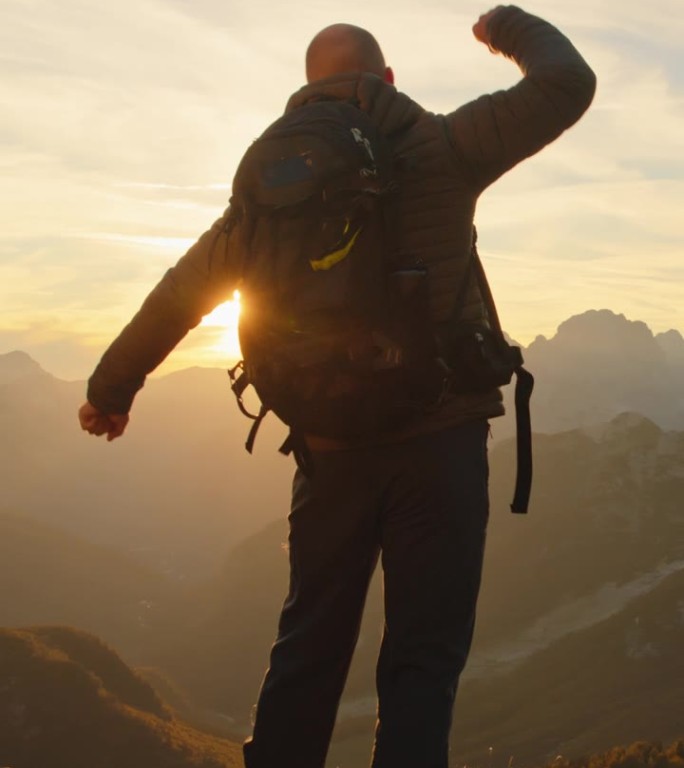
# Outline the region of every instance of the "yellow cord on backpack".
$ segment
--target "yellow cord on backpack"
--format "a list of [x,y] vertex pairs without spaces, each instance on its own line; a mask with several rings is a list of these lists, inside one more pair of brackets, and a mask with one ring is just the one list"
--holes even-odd
[[343,260],[349,254],[353,247],[356,239],[362,229],[361,225],[347,243],[343,247],[328,254],[320,259],[310,260],[310,265],[314,271],[328,270]]

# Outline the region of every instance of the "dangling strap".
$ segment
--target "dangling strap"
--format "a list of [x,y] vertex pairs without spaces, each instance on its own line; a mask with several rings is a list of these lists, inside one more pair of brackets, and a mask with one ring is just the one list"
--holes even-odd
[[254,420],[246,441],[245,446],[246,450],[251,454],[253,451],[254,444],[258,430],[264,418],[270,409],[261,403],[259,413]]
[[251,383],[244,366],[244,361],[239,361],[235,366],[227,371],[229,377],[231,381],[231,388],[236,398],[239,409],[248,419],[257,420],[262,417],[260,413],[256,415],[251,413],[246,407],[243,400],[243,394],[247,387]]
[[[516,420],[516,441],[517,463],[516,482],[511,511],[518,514],[527,514],[531,489],[533,469],[531,429],[530,400],[534,385],[534,377],[520,364],[515,370],[516,378],[515,398]],[[489,284],[476,247],[477,235],[474,227],[471,258],[476,270],[476,276],[482,297],[486,306],[491,327],[503,338],[503,332]]]
[[270,409],[262,403],[259,410],[258,414],[252,414],[246,407],[243,400],[243,394],[246,388],[251,383],[244,365],[244,361],[240,361],[232,368],[227,371],[231,382],[231,388],[236,398],[239,409],[245,416],[253,421],[253,425],[250,429],[245,445],[246,449],[251,455],[258,430],[264,418]]
[[534,385],[534,376],[520,365],[515,371],[516,375],[515,401],[516,415],[516,438],[517,464],[516,483],[513,501],[511,505],[511,512],[519,514],[527,514],[532,482],[532,446],[530,405],[530,400]]
[[311,477],[314,468],[312,455],[304,437],[301,433],[290,430],[289,434],[279,449],[280,452],[286,456],[292,454],[298,467],[306,477]]

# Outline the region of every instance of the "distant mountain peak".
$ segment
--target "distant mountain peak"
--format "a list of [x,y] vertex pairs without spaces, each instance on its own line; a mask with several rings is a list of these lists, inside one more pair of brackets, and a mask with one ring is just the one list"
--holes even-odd
[[17,350],[6,354],[0,354],[0,383],[5,383],[26,377],[39,376],[50,376],[31,356],[22,351]]
[[661,432],[659,427],[650,419],[639,413],[631,411],[625,411],[614,417],[610,422],[610,426],[617,431],[627,431],[636,428],[640,428],[645,426]]
[[598,442],[604,442],[616,440],[623,440],[628,435],[635,433],[642,435],[658,436],[663,433],[659,426],[650,419],[635,411],[625,411],[612,418],[609,422],[597,424],[593,426],[584,428],[582,431]]
[[667,331],[660,333],[655,336],[656,341],[667,357],[670,361],[680,364],[684,363],[684,338],[678,330],[671,329]]
[[671,329],[667,331],[657,334],[656,338],[670,341],[677,344],[684,345],[684,338],[678,330],[674,329]]
[[[608,309],[587,311],[571,317],[559,325],[555,336],[549,339],[539,336],[531,343],[527,350],[530,355],[528,362],[531,366],[537,355],[543,355],[548,359],[553,356],[556,372],[573,368],[580,370],[583,376],[593,376],[595,371],[605,377],[611,369],[619,379],[633,378],[632,370],[635,365],[652,370],[667,363],[667,354],[662,344],[658,342],[650,328],[642,321],[629,319]],[[684,361],[684,348],[681,354]],[[588,366],[583,371],[582,366]]]
[[624,314],[619,314],[607,309],[589,310],[581,314],[573,316],[559,325],[557,333],[558,337],[585,333],[589,332],[603,336],[611,336],[617,334],[622,338],[627,334],[653,338],[652,332],[644,322],[628,320]]

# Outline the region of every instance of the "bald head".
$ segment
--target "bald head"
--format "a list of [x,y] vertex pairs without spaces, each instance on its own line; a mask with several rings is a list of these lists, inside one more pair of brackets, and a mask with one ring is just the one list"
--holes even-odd
[[392,72],[386,65],[381,49],[375,38],[365,29],[348,24],[335,24],[325,28],[314,37],[306,52],[306,73],[308,82],[347,72],[370,72],[381,77],[389,82],[393,82]]

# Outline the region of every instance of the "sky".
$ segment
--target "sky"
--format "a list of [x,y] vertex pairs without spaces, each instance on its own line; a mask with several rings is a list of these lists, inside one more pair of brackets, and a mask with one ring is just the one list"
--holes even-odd
[[[3,0],[0,12],[0,354],[22,349],[60,379],[85,379],[109,344],[163,274],[227,207],[233,174],[245,147],[281,113],[288,96],[304,83],[303,55],[310,38],[325,25],[340,21],[363,25],[376,35],[403,91],[432,111],[447,112],[483,93],[512,86],[521,76],[516,66],[475,41],[470,27],[488,7],[472,0],[346,0],[300,0],[297,4],[248,0]],[[562,321],[587,310],[606,308],[644,322],[656,333],[674,328],[684,333],[684,7],[681,0],[536,0],[522,6],[556,25],[570,37],[598,75],[598,92],[589,113],[555,143],[510,172],[480,197],[476,219],[480,248],[504,327],[515,340],[528,345],[539,333],[551,338]],[[193,331],[157,370],[158,375],[191,365],[223,365],[236,356],[234,304]]]

